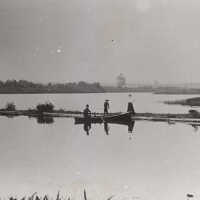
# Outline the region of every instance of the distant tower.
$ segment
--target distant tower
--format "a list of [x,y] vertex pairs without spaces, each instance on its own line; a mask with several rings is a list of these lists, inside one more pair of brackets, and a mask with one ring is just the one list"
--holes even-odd
[[120,74],[117,78],[117,87],[122,88],[126,86],[126,79],[122,73],[120,73]]

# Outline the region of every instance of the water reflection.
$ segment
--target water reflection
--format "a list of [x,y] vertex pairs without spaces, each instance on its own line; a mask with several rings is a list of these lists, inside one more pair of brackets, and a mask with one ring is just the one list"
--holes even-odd
[[85,122],[83,127],[85,132],[86,132],[87,135],[89,135],[89,132],[91,128],[91,122],[87,121]]
[[194,132],[197,132],[199,129],[199,125],[193,124],[190,125],[194,128]]
[[135,121],[133,121],[129,123],[128,126],[128,132],[131,133],[132,133],[135,125]]
[[[132,120],[130,121],[123,121],[107,122],[102,122],[102,119],[98,118],[97,119],[97,120],[91,122],[90,120],[88,121],[84,121],[83,123],[83,120],[75,122],[76,125],[81,124],[83,125],[83,129],[86,133],[89,136],[92,128],[92,124],[101,124],[103,123],[104,131],[106,135],[110,135],[111,129],[111,124],[115,124],[127,126],[128,130],[128,133],[132,133],[134,129],[135,123],[136,122]],[[54,119],[54,117],[50,116],[40,115],[38,116],[29,116],[27,117],[36,119],[38,124],[48,124],[46,125],[52,124],[55,122]],[[195,123],[195,122],[190,123],[186,122],[185,123],[181,122],[180,123],[191,126],[192,127],[194,132],[198,132],[199,131],[200,123],[198,122]],[[167,123],[169,126],[172,125],[178,124],[178,122],[172,121],[171,122],[170,120],[163,123]],[[10,118],[14,118],[18,116],[8,115],[4,115],[4,116]],[[132,134],[130,134],[130,137],[132,137]],[[152,121],[150,122],[154,122],[156,121]]]
[[[119,123],[121,122],[110,123],[104,122],[103,124],[105,133],[107,134],[105,135],[110,135],[111,125],[111,124],[115,124],[127,126],[128,133],[132,133],[134,129],[135,123],[135,121],[133,121],[126,123],[123,122]],[[91,122],[87,122],[87,121],[81,124],[83,124],[83,130],[85,131],[87,135],[89,135],[92,128],[92,124]],[[97,124],[96,122],[95,124]],[[100,122],[99,124],[101,124]]]
[[107,122],[105,122],[104,125],[104,130],[107,136],[108,134],[109,136],[109,132],[110,128]]
[[40,116],[35,119],[37,119],[37,123],[42,124],[53,124],[54,122],[54,118],[53,117],[45,116]]

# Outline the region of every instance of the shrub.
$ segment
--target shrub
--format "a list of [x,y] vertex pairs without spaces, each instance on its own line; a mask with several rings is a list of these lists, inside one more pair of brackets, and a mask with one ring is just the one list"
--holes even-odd
[[14,103],[10,102],[6,104],[5,110],[10,111],[16,111],[16,105]]
[[189,110],[189,112],[192,116],[193,117],[199,118],[200,117],[200,113],[196,110],[191,110],[193,109]]
[[53,104],[48,102],[49,103],[42,104],[38,104],[36,107],[36,109],[37,111],[42,113],[43,112],[52,112],[54,109],[54,105]]

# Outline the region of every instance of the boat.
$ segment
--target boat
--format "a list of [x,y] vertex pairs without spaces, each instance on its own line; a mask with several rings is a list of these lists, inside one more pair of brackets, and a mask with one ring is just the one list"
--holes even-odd
[[89,118],[84,118],[83,116],[79,117],[74,117],[75,121],[75,124],[92,123],[101,123],[105,122],[110,123],[121,123],[119,122],[124,123],[122,122],[127,123],[128,123],[132,121],[132,114],[130,113],[121,113],[123,114],[111,115],[94,116],[92,116]]

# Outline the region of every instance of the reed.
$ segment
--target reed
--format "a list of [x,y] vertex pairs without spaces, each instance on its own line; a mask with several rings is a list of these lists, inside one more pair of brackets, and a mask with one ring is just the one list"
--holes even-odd
[[[65,196],[65,197],[60,195],[60,194],[59,190],[55,198],[51,197],[50,196],[46,194],[44,196],[40,196],[36,193],[38,192],[36,192],[29,196],[24,196],[20,198],[11,196],[7,198],[9,199],[7,200],[64,200],[68,199],[66,200],[71,200],[71,197],[69,196]],[[88,200],[86,191],[84,188],[83,195],[83,200]],[[113,199],[114,195],[111,196],[106,199],[107,200],[109,200]],[[4,197],[3,199],[5,199]]]

